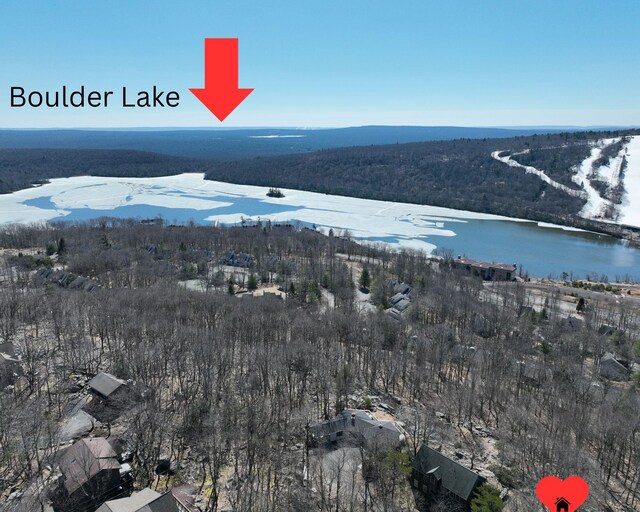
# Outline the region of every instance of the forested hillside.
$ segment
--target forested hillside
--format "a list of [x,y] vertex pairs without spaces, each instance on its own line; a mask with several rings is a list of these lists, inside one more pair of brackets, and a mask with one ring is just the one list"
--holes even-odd
[[36,149],[0,149],[0,193],[7,193],[26,188],[53,178],[68,177],[84,175],[124,177],[151,177],[178,174],[182,172],[202,172],[204,164],[195,160],[137,151],[114,150]]
[[310,154],[245,160],[213,164],[206,178],[235,183],[294,188],[341,195],[441,206],[586,227],[596,225],[577,216],[587,200],[579,195],[571,195],[548,184],[537,176],[506,165],[491,155],[499,149],[513,154],[524,152],[529,165],[537,164],[556,180],[579,192],[581,188],[571,180],[575,167],[589,156],[594,141],[607,137],[637,132],[575,132],[503,139],[471,139],[377,146],[367,146],[326,150]]

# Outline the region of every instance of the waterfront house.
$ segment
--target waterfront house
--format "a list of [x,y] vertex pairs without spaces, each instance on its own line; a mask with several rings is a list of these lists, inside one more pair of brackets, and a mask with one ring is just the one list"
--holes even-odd
[[513,281],[516,277],[517,265],[513,264],[486,262],[479,261],[464,257],[459,256],[453,262],[454,268],[465,270],[472,275],[478,276],[487,281]]

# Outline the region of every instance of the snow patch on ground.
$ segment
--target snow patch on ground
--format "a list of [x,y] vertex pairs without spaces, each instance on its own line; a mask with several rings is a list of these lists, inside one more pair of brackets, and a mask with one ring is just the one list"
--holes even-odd
[[590,156],[585,159],[579,165],[575,167],[576,172],[571,179],[585,190],[587,197],[587,202],[579,213],[583,218],[592,219],[602,219],[611,218],[612,212],[614,208],[610,200],[602,197],[597,189],[592,186],[591,179],[596,175],[597,171],[593,169],[594,162],[600,158],[604,148],[617,141],[613,139],[604,139],[597,142],[591,150]]
[[[592,180],[600,180],[607,184],[609,188],[614,188],[619,185],[621,177],[622,165],[625,160],[627,149],[626,144],[616,156],[609,160],[606,164],[594,169],[590,178]],[[621,139],[608,139],[613,143],[617,143]]]
[[[590,155],[573,169],[575,173],[572,179],[582,190],[576,190],[554,181],[542,170],[520,164],[513,158],[526,153],[530,150],[503,156],[504,151],[495,151],[490,154],[493,158],[510,166],[523,169],[528,173],[536,175],[555,188],[563,191],[570,195],[587,200],[579,213],[580,217],[640,227],[640,136],[630,136],[616,155],[610,158],[605,164],[594,167],[606,148],[621,141],[621,137],[602,139],[593,142]],[[621,203],[617,205],[615,190],[623,187]],[[600,187],[595,188],[594,183]]]
[[634,226],[640,226],[640,136],[633,136],[630,141],[626,146],[626,168],[624,172],[624,183],[625,193],[623,196],[622,203],[619,208],[619,216],[618,221],[622,224]]
[[[640,226],[640,136],[632,136],[622,147],[620,151],[604,165],[594,168],[594,164],[601,156],[603,151],[607,146],[620,142],[621,138],[603,139],[596,142],[589,157],[576,167],[576,174],[572,177],[575,182],[582,185],[588,195],[587,203],[580,212],[581,217],[601,220],[634,226]],[[605,183],[608,191],[613,191],[619,187],[623,186],[623,193],[619,204],[602,195],[592,184],[597,181]]]

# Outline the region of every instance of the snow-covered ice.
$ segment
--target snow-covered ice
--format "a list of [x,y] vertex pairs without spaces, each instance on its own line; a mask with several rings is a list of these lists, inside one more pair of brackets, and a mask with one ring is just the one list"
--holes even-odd
[[[103,211],[105,216],[109,216],[112,210],[122,207],[151,206],[144,212],[153,217],[155,207],[201,212],[202,219],[216,223],[233,224],[248,220],[283,222],[298,221],[324,229],[349,230],[355,238],[386,241],[398,246],[416,248],[430,251],[436,246],[422,238],[431,235],[453,237],[457,233],[444,227],[474,219],[517,220],[499,216],[431,206],[370,200],[286,189],[282,188],[285,198],[271,198],[266,196],[267,187],[240,185],[205,180],[203,174],[183,174],[174,176],[154,178],[110,178],[89,176],[53,179],[47,184],[0,196],[0,223],[23,223],[62,219],[76,211],[88,210]],[[170,219],[171,212],[165,216]]]
[[286,138],[302,138],[306,137],[306,135],[298,134],[292,134],[290,135],[254,135],[248,136],[249,138],[262,139],[267,139]]
[[[432,206],[370,200],[285,189],[283,198],[267,198],[268,187],[238,185],[204,180],[203,174],[183,174],[157,178],[125,178],[81,177],[54,179],[47,184],[0,196],[0,223],[34,223],[50,220],[80,220],[105,216],[125,218],[150,218],[161,215],[167,222],[240,223],[243,219],[295,223],[299,221],[308,226],[315,225],[326,233],[331,227],[338,236],[348,229],[352,236],[368,243],[385,242],[393,246],[431,251],[437,246],[450,248],[458,253],[489,261],[516,261],[533,275],[544,276],[570,270],[579,276],[595,273],[613,276],[635,275],[635,269],[640,268],[640,251],[602,235],[565,232],[566,227]],[[630,177],[635,179],[635,199],[630,195],[630,200],[638,202],[640,175],[638,161],[634,159],[629,167]]]

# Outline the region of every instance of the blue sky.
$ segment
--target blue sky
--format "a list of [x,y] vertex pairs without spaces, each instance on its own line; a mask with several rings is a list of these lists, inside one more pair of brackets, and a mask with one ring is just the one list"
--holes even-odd
[[[497,126],[517,125],[640,125],[640,1],[550,0],[487,0],[407,1],[349,0],[245,1],[241,0],[177,1],[158,0],[91,2],[85,0],[45,1],[4,0],[0,5],[0,127],[287,126],[314,127],[377,124]],[[30,90],[57,90],[63,85],[74,87],[84,84],[88,89],[119,90],[125,84],[131,92],[157,86],[180,93],[181,105],[174,109],[12,109],[9,105],[9,87],[18,85]],[[221,124],[190,93],[187,88],[203,86],[203,41],[205,37],[239,37],[240,50],[240,86],[256,88],[246,101]]]

